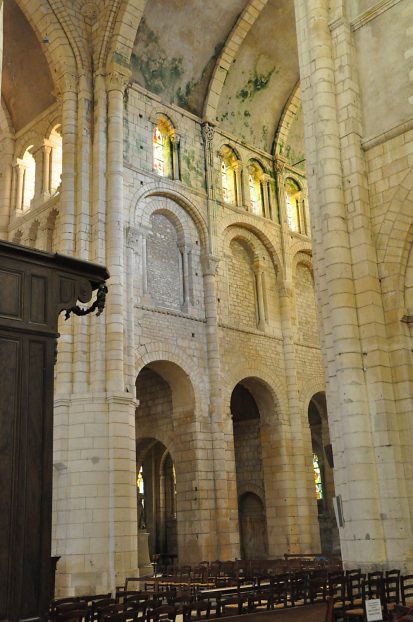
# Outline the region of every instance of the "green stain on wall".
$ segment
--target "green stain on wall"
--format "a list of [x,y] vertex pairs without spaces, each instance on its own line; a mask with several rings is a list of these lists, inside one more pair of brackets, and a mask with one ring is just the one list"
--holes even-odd
[[197,115],[202,106],[205,95],[204,91],[206,83],[209,83],[210,78],[223,45],[223,43],[219,43],[214,49],[214,52],[205,65],[202,71],[200,78],[196,80],[193,78],[185,83],[186,84],[177,88],[174,99],[177,104],[195,114]]
[[201,185],[204,179],[204,171],[202,166],[200,162],[196,159],[194,150],[189,149],[181,151],[181,161],[182,165],[181,168],[182,180],[184,184],[190,187],[195,187]]
[[176,84],[183,74],[183,61],[182,57],[176,57],[168,58],[166,52],[160,45],[158,36],[147,24],[144,18],[143,18],[139,27],[138,36],[139,43],[132,53],[131,61],[133,74],[139,73],[142,76],[145,88],[158,95],[175,89]]
[[242,88],[237,92],[236,97],[243,102],[253,99],[257,93],[267,88],[271,78],[274,73],[277,74],[279,70],[278,71],[274,65],[268,72],[258,72],[256,69],[251,73],[249,78]]

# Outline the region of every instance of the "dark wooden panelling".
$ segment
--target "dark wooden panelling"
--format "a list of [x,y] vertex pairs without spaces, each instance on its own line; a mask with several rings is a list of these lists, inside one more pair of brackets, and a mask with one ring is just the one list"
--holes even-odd
[[[12,521],[13,499],[13,471],[16,418],[19,408],[17,390],[19,383],[20,344],[18,339],[10,339],[0,334],[0,413],[8,413],[7,417],[0,417],[0,487],[2,499],[0,517],[0,569],[8,568],[10,564],[10,542]],[[0,619],[6,619],[8,594],[9,590],[9,573],[7,572],[0,577]]]
[[12,271],[0,270],[0,290],[1,294],[0,299],[0,314],[7,317],[21,318],[22,313],[22,279],[23,277],[21,273]]
[[31,280],[30,303],[30,321],[37,323],[47,323],[47,279],[41,276],[36,275],[32,275]]
[[45,620],[50,595],[51,557],[52,442],[53,430],[53,366],[57,332],[57,318],[60,310],[73,306],[77,300],[87,301],[95,287],[109,276],[104,268],[62,256],[44,253],[6,242],[0,241],[0,517],[0,620],[15,622],[22,620]]

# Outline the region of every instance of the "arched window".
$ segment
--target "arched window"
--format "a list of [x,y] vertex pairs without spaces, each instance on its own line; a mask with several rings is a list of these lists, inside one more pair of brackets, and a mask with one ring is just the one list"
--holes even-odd
[[251,212],[262,217],[264,214],[264,190],[263,181],[264,171],[260,164],[255,161],[251,161],[248,167],[248,180],[250,199],[250,206]]
[[322,500],[324,496],[320,464],[319,456],[315,453],[313,453],[313,461],[314,477],[316,496],[317,501]]
[[237,195],[237,191],[236,164],[238,160],[235,153],[230,147],[225,145],[221,149],[220,153],[221,157],[221,173],[222,197],[225,202],[232,205],[236,205],[241,203],[240,199]]
[[144,486],[143,471],[143,466],[141,465],[137,475],[137,497],[138,519],[138,528],[142,530],[146,528],[145,498]]
[[174,127],[165,117],[159,117],[158,121],[153,131],[153,169],[159,176],[176,179],[179,179],[179,168],[177,147],[178,143]]
[[306,225],[304,208],[303,203],[302,190],[295,180],[288,178],[285,185],[285,193],[288,225],[291,230],[300,233],[306,234]]
[[60,126],[56,126],[52,131],[49,138],[51,146],[50,173],[50,194],[54,195],[61,185],[62,163],[62,138],[60,132]]
[[26,150],[22,159],[23,168],[22,191],[22,209],[26,210],[30,208],[31,202],[34,197],[35,191],[35,181],[36,169],[35,160],[33,156],[30,152],[31,146],[26,149]]

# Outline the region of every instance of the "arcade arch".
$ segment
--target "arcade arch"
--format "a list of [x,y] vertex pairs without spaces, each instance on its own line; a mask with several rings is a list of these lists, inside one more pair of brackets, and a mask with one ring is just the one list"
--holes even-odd
[[313,394],[308,406],[308,420],[311,436],[312,462],[314,473],[314,492],[317,503],[318,517],[320,531],[321,551],[328,553],[339,551],[338,532],[335,520],[333,505],[334,490],[333,471],[333,457],[328,424],[326,397],[324,391]]

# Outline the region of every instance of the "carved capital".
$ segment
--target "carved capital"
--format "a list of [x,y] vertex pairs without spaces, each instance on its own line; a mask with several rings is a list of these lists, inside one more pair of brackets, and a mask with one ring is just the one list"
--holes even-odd
[[202,124],[202,126],[201,131],[203,140],[206,146],[210,148],[211,147],[215,132],[215,130],[214,126],[207,122],[206,122]]
[[78,76],[69,73],[65,73],[60,80],[60,98],[67,92],[76,93],[78,92],[79,81]]
[[275,160],[275,168],[278,174],[281,175],[284,173],[285,166],[286,164],[286,160],[283,158],[279,156],[277,156]]
[[253,262],[253,268],[255,272],[259,272],[264,270],[265,266],[265,259],[261,258],[255,258]]
[[213,255],[201,255],[201,263],[204,276],[216,276],[218,266],[220,259]]
[[175,129],[173,129],[169,134],[169,138],[172,144],[177,145],[179,145],[181,138],[181,136],[177,133]]
[[107,74],[106,79],[106,87],[108,92],[113,91],[119,91],[123,93],[130,80],[131,72],[125,68],[121,70],[114,70]]

